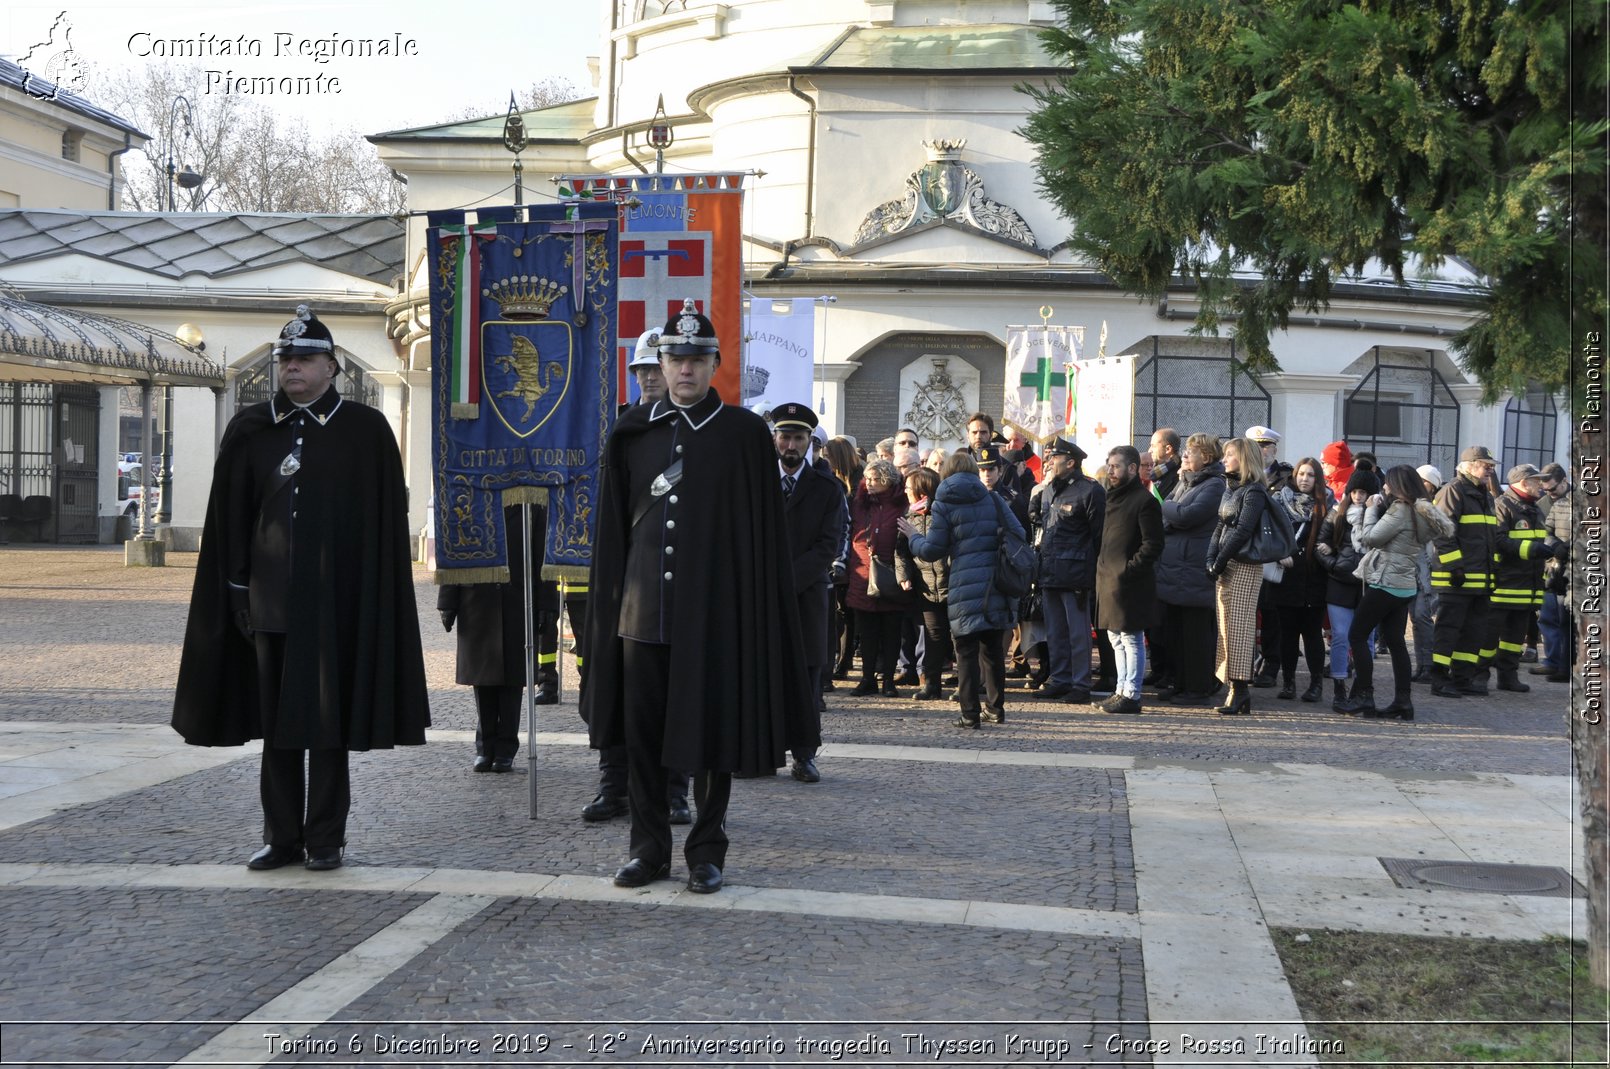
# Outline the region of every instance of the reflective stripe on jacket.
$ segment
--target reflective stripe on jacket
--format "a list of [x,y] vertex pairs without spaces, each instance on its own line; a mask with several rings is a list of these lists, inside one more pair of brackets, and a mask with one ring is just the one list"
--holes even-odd
[[1494,606],[1510,609],[1540,607],[1543,599],[1542,574],[1553,542],[1537,502],[1524,500],[1510,487],[1495,502],[1498,561],[1491,601]]
[[[1435,541],[1436,554],[1431,573],[1432,588],[1443,593],[1486,595],[1491,591],[1496,560],[1497,522],[1492,499],[1485,487],[1461,472],[1439,491],[1435,500],[1437,506],[1454,522],[1454,535]],[[1463,584],[1456,584],[1453,580],[1454,572],[1463,572]]]

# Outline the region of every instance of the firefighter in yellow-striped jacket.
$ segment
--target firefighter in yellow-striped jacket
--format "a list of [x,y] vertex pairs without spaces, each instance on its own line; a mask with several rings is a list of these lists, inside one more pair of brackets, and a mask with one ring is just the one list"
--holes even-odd
[[1433,635],[1433,693],[1445,697],[1488,694],[1488,689],[1479,672],[1490,664],[1497,651],[1490,643],[1488,622],[1497,554],[1497,519],[1487,481],[1496,465],[1488,448],[1473,445],[1462,452],[1455,477],[1439,491],[1434,501],[1455,523],[1454,535],[1434,542],[1436,556],[1431,571],[1431,585],[1439,597]]
[[1543,570],[1553,551],[1554,541],[1539,502],[1543,496],[1541,471],[1529,463],[1512,466],[1505,478],[1506,489],[1495,501],[1498,561],[1496,565],[1486,645],[1496,645],[1497,689],[1524,693],[1531,688],[1517,677],[1528,626],[1543,602]]

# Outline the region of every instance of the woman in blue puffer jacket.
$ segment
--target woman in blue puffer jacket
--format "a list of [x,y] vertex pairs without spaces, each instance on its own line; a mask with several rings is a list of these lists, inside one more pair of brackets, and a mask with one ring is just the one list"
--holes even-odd
[[[1004,724],[1005,663],[1004,642],[1016,619],[1016,602],[997,590],[993,582],[1002,527],[1023,537],[1023,529],[1002,498],[983,486],[974,457],[966,451],[956,451],[942,469],[943,479],[930,509],[930,521],[926,535],[904,517],[899,524],[915,556],[932,562],[948,555],[951,561],[947,608],[958,667],[958,699],[962,712],[956,726],[976,730],[982,720]],[[985,694],[985,707],[981,714],[978,691],[981,675]]]

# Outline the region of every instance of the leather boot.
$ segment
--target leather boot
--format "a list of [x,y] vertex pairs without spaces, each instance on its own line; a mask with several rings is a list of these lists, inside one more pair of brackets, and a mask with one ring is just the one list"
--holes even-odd
[[913,700],[924,701],[941,700],[942,694],[938,679],[923,675],[920,679],[920,687],[913,695]]
[[1391,704],[1384,708],[1362,712],[1363,717],[1408,720],[1414,720],[1414,714],[1409,685],[1395,682],[1394,698]]
[[1284,675],[1281,687],[1277,693],[1277,698],[1288,700],[1296,696],[1294,675],[1290,674]]
[[1432,693],[1437,696],[1448,698],[1462,698],[1464,694],[1459,685],[1452,677],[1448,668],[1434,665],[1431,671],[1432,679]]
[[1229,693],[1226,704],[1217,708],[1216,712],[1220,715],[1247,715],[1250,711],[1250,693],[1248,681],[1231,681]]
[[1519,682],[1517,669],[1500,669],[1497,674],[1497,690],[1521,693],[1529,692],[1530,688],[1529,684]]
[[1336,710],[1345,715],[1357,715],[1372,716],[1374,712],[1373,686],[1368,685],[1355,685],[1351,694]]
[[1320,701],[1323,695],[1323,677],[1317,676],[1311,678],[1311,683],[1308,689],[1304,691],[1300,698],[1301,702],[1312,703]]
[[1344,713],[1343,707],[1347,699],[1347,688],[1346,681],[1342,679],[1332,679],[1333,685],[1332,691],[1333,695],[1331,707],[1333,712]]

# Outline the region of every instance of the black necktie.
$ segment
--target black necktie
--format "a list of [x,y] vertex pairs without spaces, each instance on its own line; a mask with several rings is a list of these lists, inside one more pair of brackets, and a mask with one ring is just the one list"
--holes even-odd
[[792,475],[784,475],[782,478],[782,487],[785,498],[791,495],[795,487],[797,481],[797,477]]

